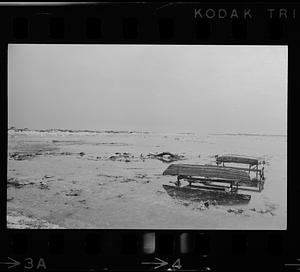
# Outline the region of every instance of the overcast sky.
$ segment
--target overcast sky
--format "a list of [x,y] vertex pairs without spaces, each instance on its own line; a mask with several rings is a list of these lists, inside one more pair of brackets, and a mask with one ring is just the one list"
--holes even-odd
[[192,46],[156,45],[24,45],[10,44],[8,50],[8,96],[9,126],[34,129],[55,128],[108,130],[123,130],[179,132],[240,133],[287,134],[287,46],[219,46],[196,45]]

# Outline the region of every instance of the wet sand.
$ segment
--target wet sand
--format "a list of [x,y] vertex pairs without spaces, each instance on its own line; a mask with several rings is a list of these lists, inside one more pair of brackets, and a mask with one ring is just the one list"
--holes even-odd
[[[119,133],[111,132],[61,132],[57,131],[47,132],[9,130],[8,141],[8,156],[7,219],[9,228],[67,228],[122,229],[126,228],[137,229],[148,228],[159,229],[286,229],[287,170],[286,137],[282,136],[214,135],[182,134],[170,134],[126,132]],[[266,181],[264,190],[260,193],[251,193],[252,199],[247,205],[231,206],[210,206],[206,209],[201,209],[197,203],[183,203],[170,197],[161,185],[174,181],[175,177],[163,176],[162,173],[170,164],[149,156],[150,153],[164,152],[165,151],[185,156],[180,163],[213,164],[215,154],[231,153],[262,157],[266,159],[265,171]]]

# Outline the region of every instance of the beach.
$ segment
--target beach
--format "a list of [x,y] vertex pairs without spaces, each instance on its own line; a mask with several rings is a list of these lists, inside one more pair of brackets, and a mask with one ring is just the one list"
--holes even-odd
[[[278,135],[171,133],[124,131],[110,131],[28,130],[9,129],[8,134],[7,206],[7,227],[12,228],[116,229],[260,229],[272,230],[286,229],[287,211],[287,136]],[[230,154],[238,154],[263,158],[265,162],[265,184],[262,193],[251,192],[251,201],[247,204],[235,206],[211,205],[205,209],[200,209],[197,203],[183,203],[170,197],[161,185],[176,181],[175,177],[162,175],[163,171],[173,162],[163,161],[150,155],[168,151],[181,157],[180,163],[201,164],[215,164],[215,155]]]

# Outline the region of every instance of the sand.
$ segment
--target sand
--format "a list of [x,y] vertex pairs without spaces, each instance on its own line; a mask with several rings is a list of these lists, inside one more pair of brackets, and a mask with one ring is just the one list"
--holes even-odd
[[[19,228],[116,229],[249,229],[286,229],[287,181],[287,140],[286,136],[246,135],[210,135],[175,133],[171,134],[128,132],[114,132],[30,131],[8,130],[8,151],[7,224],[8,228]],[[181,163],[214,164],[214,155],[230,153],[262,157],[266,160],[265,171],[266,180],[264,190],[260,193],[251,192],[252,198],[248,204],[231,207],[227,206],[210,206],[206,209],[200,209],[196,203],[183,203],[170,197],[163,188],[161,184],[168,184],[176,178],[161,175],[169,164],[146,155],[164,151],[185,156]]]

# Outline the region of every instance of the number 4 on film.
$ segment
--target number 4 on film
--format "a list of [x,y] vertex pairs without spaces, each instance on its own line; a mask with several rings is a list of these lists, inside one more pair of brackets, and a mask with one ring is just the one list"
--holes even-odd
[[179,258],[172,264],[172,268],[174,268],[180,270],[182,266],[180,262],[180,258]]

